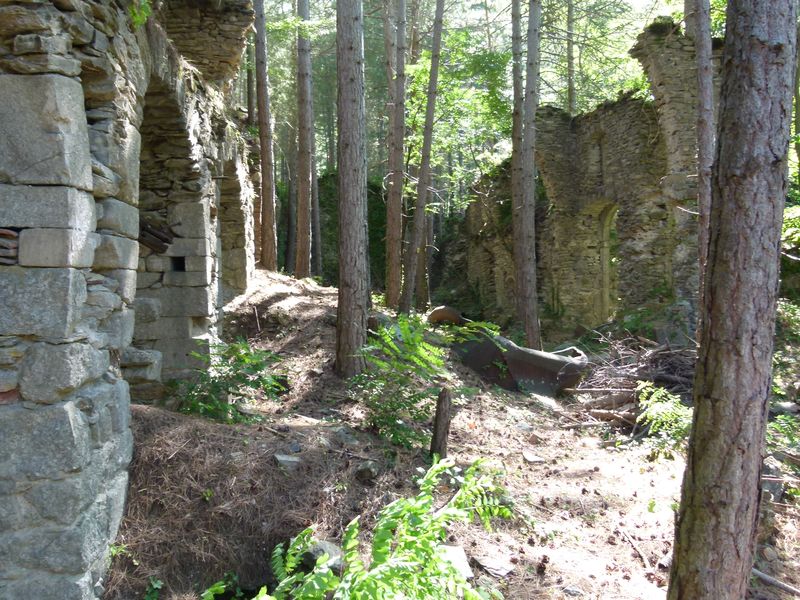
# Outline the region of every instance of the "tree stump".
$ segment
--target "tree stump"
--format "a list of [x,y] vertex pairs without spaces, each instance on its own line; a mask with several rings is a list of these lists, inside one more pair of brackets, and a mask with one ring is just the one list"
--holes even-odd
[[434,429],[431,443],[430,452],[431,456],[438,455],[441,460],[447,457],[447,447],[451,417],[451,393],[448,387],[443,387],[438,396],[433,428]]

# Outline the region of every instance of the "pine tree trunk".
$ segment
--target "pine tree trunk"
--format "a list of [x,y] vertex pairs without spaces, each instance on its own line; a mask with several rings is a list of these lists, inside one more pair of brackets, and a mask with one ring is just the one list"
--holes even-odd
[[[295,262],[295,277],[300,278],[309,277],[311,270],[311,231],[312,195],[312,149],[313,123],[311,65],[311,44],[307,33],[301,26],[297,38],[297,94],[298,140],[296,178],[297,186],[297,224]],[[304,24],[310,20],[309,0],[297,0],[297,14]]]
[[399,302],[402,272],[402,218],[403,188],[405,179],[404,166],[405,110],[405,64],[406,42],[406,0],[396,0],[396,14],[394,75],[392,96],[393,104],[393,116],[391,123],[393,130],[391,137],[389,164],[390,177],[387,196],[386,253],[386,302],[389,307],[396,308]]
[[361,0],[337,0],[338,155],[339,247],[339,283],[337,321],[336,371],[342,377],[352,377],[364,369],[364,358],[358,353],[366,342],[367,324],[367,309],[369,298],[369,278],[367,256],[367,181],[363,25],[363,12]]
[[708,254],[708,232],[711,201],[711,173],[715,143],[714,137],[712,51],[710,24],[710,0],[696,0],[695,36],[694,40],[696,52],[698,92],[697,136],[698,152],[698,171],[697,175],[699,224],[698,239],[700,298],[701,304],[705,268]]
[[318,177],[316,171],[316,139],[312,132],[312,236],[312,274],[318,276],[322,276],[322,240],[320,214]]
[[297,174],[296,170],[297,162],[297,141],[296,137],[297,131],[293,126],[287,125],[285,130],[287,135],[286,156],[287,189],[285,210],[286,214],[286,231],[284,269],[286,273],[293,274],[295,265],[296,249],[297,217]]
[[409,243],[405,258],[403,284],[399,307],[400,312],[409,313],[413,302],[416,284],[418,256],[424,243],[424,236],[426,224],[426,212],[427,196],[431,178],[431,153],[440,56],[444,6],[444,0],[437,0],[434,21],[430,74],[427,92],[427,100],[420,170],[418,181],[417,198]]
[[271,270],[277,270],[277,243],[275,213],[275,194],[274,163],[267,66],[267,49],[263,0],[255,0],[256,50],[256,74],[261,171],[261,267]]
[[536,273],[535,230],[535,190],[536,186],[535,169],[535,122],[538,103],[539,47],[541,16],[541,5],[539,0],[529,0],[527,56],[525,94],[523,102],[522,137],[519,172],[520,173],[519,210],[514,212],[514,253],[518,316],[524,327],[528,346],[535,349],[541,349],[541,338],[538,317],[538,299]]
[[794,0],[759,3],[748,0],[730,0],[727,10],[727,31],[720,102],[718,143],[713,171],[709,247],[702,312],[699,353],[694,382],[694,420],[684,479],[668,596],[670,600],[744,599],[753,562],[759,511],[761,466],[768,407],[779,267],[779,244],[784,203],[796,41]]
[[[794,147],[797,161],[799,167],[797,173],[798,178],[797,183],[798,188],[800,188],[800,53],[798,53],[796,58],[795,75],[794,104],[794,124],[795,142]],[[799,40],[800,38],[800,23],[798,23],[796,32]]]
[[567,91],[567,107],[568,113],[572,116],[577,115],[577,102],[575,76],[574,37],[574,0],[567,0]]

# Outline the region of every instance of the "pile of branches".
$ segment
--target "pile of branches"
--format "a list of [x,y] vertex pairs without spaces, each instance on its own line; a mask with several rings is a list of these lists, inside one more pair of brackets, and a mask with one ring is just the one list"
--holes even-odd
[[671,347],[667,344],[661,344],[640,336],[617,339],[603,338],[607,345],[606,352],[591,357],[591,367],[579,387],[565,390],[578,396],[578,403],[571,407],[589,421],[580,421],[583,426],[606,422],[625,428],[635,429],[640,411],[637,390],[641,381],[651,382],[681,397],[685,403],[691,400],[694,371],[697,352],[695,347]]

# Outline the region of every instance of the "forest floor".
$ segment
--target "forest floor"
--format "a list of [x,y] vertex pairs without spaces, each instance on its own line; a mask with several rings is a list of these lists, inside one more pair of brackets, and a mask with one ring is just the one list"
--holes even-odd
[[[128,502],[106,586],[106,598],[140,598],[151,577],[165,582],[160,598],[187,600],[229,570],[238,573],[242,587],[255,588],[268,579],[268,557],[273,546],[313,524],[317,537],[338,542],[345,524],[358,515],[366,532],[382,506],[399,497],[416,494],[413,478],[428,465],[427,452],[394,448],[363,427],[364,408],[354,400],[348,384],[334,375],[336,289],[260,271],[250,293],[235,300],[227,309],[225,338],[246,337],[252,345],[273,351],[281,358],[275,369],[288,375],[291,389],[277,401],[263,401],[255,407],[264,421],[250,425],[225,425],[152,407],[134,406],[133,424],[136,447]],[[633,445],[619,448],[607,443],[607,427],[579,427],[567,404],[575,401],[509,392],[484,382],[454,359],[448,359],[451,388],[473,390],[456,398],[449,448],[450,457],[465,467],[481,457],[504,471],[504,485],[519,517],[497,521],[490,533],[477,524],[453,526],[448,543],[464,548],[477,584],[496,589],[508,599],[571,598],[655,600],[665,598],[674,522],[683,468],[682,460],[649,460],[649,448]],[[761,532],[756,567],[789,584],[800,587],[800,527],[798,506],[771,506]],[[749,598],[768,600],[793,597],[754,580]],[[276,464],[275,453],[299,458],[298,467],[288,470]],[[360,474],[367,459],[378,465],[377,476],[366,479]]]

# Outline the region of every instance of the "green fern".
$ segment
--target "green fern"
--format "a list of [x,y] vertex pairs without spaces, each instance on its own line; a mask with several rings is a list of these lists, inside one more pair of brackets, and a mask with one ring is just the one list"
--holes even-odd
[[682,403],[680,398],[663,388],[656,386],[651,382],[640,381],[637,387],[637,393],[642,411],[637,418],[637,423],[642,423],[647,427],[649,438],[648,443],[652,446],[654,459],[660,456],[673,457],[676,452],[683,452],[691,430],[693,410]]

